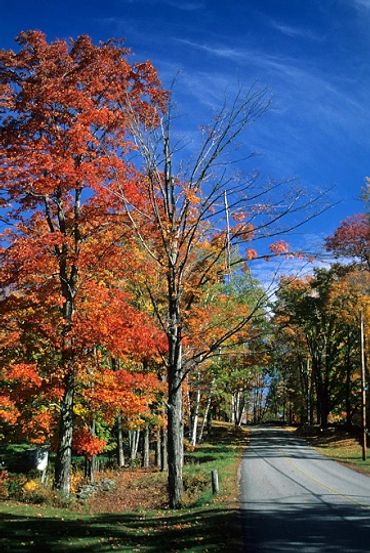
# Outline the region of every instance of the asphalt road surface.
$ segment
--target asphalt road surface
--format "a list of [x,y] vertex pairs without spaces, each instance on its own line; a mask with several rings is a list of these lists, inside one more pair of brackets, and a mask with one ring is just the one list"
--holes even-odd
[[243,514],[245,551],[249,553],[361,553],[370,553],[370,477],[360,474],[322,456],[294,434],[278,427],[253,427],[251,441],[241,464],[241,506]]

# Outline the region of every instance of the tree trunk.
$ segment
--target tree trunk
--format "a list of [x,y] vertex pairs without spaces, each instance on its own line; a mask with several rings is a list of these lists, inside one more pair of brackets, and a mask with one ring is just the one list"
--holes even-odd
[[212,430],[212,412],[209,412],[209,414],[207,418],[207,432],[208,438],[211,434]]
[[345,394],[346,416],[346,422],[347,426],[352,426],[352,403],[351,399],[352,391],[352,385],[351,378],[352,374],[351,359],[351,348],[350,333],[349,329],[347,333],[346,352],[345,362],[346,364],[346,375]]
[[[183,379],[182,356],[182,324],[180,310],[180,295],[178,285],[178,275],[176,265],[176,261],[178,254],[178,248],[176,238],[172,244],[169,258],[168,275],[168,318],[169,322],[167,334],[168,344],[168,355],[167,372],[168,394],[167,410],[168,420],[167,436],[168,440],[168,484],[169,504],[170,508],[176,509],[181,507],[181,500],[183,492],[183,479],[182,475],[183,465],[183,431],[182,383]],[[170,179],[170,186],[173,194],[173,183]],[[174,203],[171,209],[175,209]]]
[[73,418],[74,392],[74,374],[73,370],[69,370],[65,382],[64,396],[61,404],[61,408],[59,426],[59,436],[58,447],[55,464],[55,488],[68,496],[70,492],[71,463],[72,457]]
[[[85,460],[85,478],[87,478],[92,484],[95,480],[95,474],[96,468],[98,464],[96,456],[91,456],[93,457],[86,457]],[[95,425],[95,419],[93,419],[90,426],[90,431],[91,435],[95,437],[96,433]]]
[[242,419],[244,412],[245,404],[245,400],[244,393],[239,393],[237,399],[237,406],[238,404],[237,414],[235,422],[236,425],[240,427],[241,425]]
[[320,402],[320,424],[321,428],[326,429],[328,426],[329,405],[329,402],[326,391],[324,391]]
[[188,426],[187,431],[189,440],[191,441],[192,437],[192,418],[191,405],[190,394],[189,385],[187,386],[186,395],[186,415],[188,423]]
[[[73,427],[73,413],[75,382],[75,371],[73,366],[74,356],[73,345],[70,335],[73,317],[78,276],[78,266],[73,262],[69,272],[67,267],[69,250],[65,242],[60,249],[56,248],[59,267],[60,290],[64,300],[62,311],[64,322],[62,333],[62,365],[65,371],[64,394],[61,404],[59,427],[58,446],[55,465],[55,488],[68,496],[70,491]],[[78,256],[80,239],[79,222],[81,189],[75,189],[74,221],[74,255]],[[58,198],[58,218],[60,231],[66,236],[66,220],[61,200],[62,194],[60,189],[57,194]],[[53,233],[53,224],[49,228]]]
[[192,424],[191,443],[194,447],[196,445],[197,441],[198,419],[199,421],[199,410],[200,406],[201,394],[199,387],[196,393],[196,400]]
[[140,430],[131,430],[130,432],[129,430],[130,442],[130,458],[131,462],[132,462],[136,460],[139,442],[140,436]]
[[346,369],[346,383],[345,388],[346,392],[345,394],[346,416],[346,425],[351,427],[352,423],[352,416],[351,395],[352,386],[351,379],[351,367],[348,362]]
[[182,472],[183,466],[183,435],[182,412],[182,406],[181,387],[176,390],[174,386],[169,395],[168,418],[168,472],[169,498],[170,508],[179,508],[181,505],[181,501],[183,490]]
[[231,415],[230,420],[231,418],[231,423],[235,424],[235,395],[236,394],[232,393],[231,398]]
[[208,418],[209,413],[212,401],[212,395],[214,383],[214,378],[211,383],[209,391],[206,405],[203,417],[201,428],[199,434],[198,441],[201,442],[203,438],[204,431],[207,424]]
[[181,507],[181,500],[183,492],[183,481],[182,477],[183,463],[183,431],[182,408],[182,369],[181,342],[176,336],[174,340],[169,339],[170,345],[169,357],[172,362],[168,368],[168,472],[168,479],[169,501],[170,508],[176,509]]
[[314,422],[314,404],[315,406],[314,395],[315,390],[314,375],[312,370],[311,373],[310,379],[309,400],[309,422],[310,426],[313,426]]
[[125,460],[124,451],[123,440],[122,421],[122,417],[118,415],[117,420],[117,457],[118,467],[122,469],[125,465]]
[[258,399],[258,418],[259,422],[261,422],[263,417],[263,384],[261,380],[261,378],[259,382]]
[[99,460],[97,456],[94,456],[90,458],[86,457],[85,460],[85,477],[89,482],[94,483],[95,481],[95,474],[99,467]]
[[168,440],[168,436],[167,429],[163,427],[161,430],[161,471],[164,472],[168,470],[168,446],[167,448]]
[[156,467],[160,469],[162,465],[161,445],[161,429],[159,426],[156,431],[156,440],[155,459],[155,463]]
[[322,425],[322,397],[323,391],[322,374],[321,363],[319,363],[318,359],[313,356],[312,359],[312,369],[314,377],[315,388],[316,396],[316,420],[317,424]]
[[239,391],[235,391],[233,395],[233,411],[234,409],[233,418],[233,422],[236,426],[238,424],[239,410]]
[[146,426],[143,433],[143,448],[142,463],[142,467],[145,468],[149,468],[150,445],[150,439],[149,426]]

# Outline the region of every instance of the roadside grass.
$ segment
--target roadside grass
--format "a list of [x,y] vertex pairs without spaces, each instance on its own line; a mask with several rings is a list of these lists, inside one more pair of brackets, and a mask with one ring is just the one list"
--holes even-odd
[[[198,480],[205,483],[204,487],[200,494],[193,495],[185,490],[185,504],[195,507],[207,506],[211,500],[213,504],[234,503],[239,504],[238,470],[242,451],[246,444],[247,430],[235,427],[230,424],[214,422],[212,437],[209,441],[197,446],[193,451],[185,454],[185,463],[184,472],[185,488],[194,481]],[[216,496],[212,496],[211,481],[211,472],[214,468],[218,470],[220,481],[220,493]]]
[[341,429],[330,428],[316,435],[301,434],[317,451],[359,472],[366,474],[370,474],[370,457],[365,461],[362,460],[362,449],[358,439],[348,432]]
[[[53,508],[46,505],[29,505],[8,501],[0,502],[0,552],[11,553],[46,551],[75,553],[80,552],[93,553],[110,551],[127,552],[225,552],[242,552],[242,537],[237,474],[242,449],[246,441],[246,432],[225,424],[216,424],[211,439],[186,453],[186,462],[184,477],[186,489],[183,509],[176,511],[166,509],[144,510],[138,504],[135,510],[123,512],[101,512],[87,513],[88,507],[81,511]],[[211,472],[214,468],[218,470],[220,481],[220,494],[212,497],[211,484]],[[150,480],[143,479],[141,474],[141,485],[150,495]],[[113,491],[110,496],[112,505],[115,500]],[[165,478],[156,472],[156,478]]]

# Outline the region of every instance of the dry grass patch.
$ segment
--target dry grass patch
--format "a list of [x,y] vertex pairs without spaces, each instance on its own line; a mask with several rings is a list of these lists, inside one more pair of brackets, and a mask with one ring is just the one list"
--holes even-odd
[[78,505],[78,510],[86,510],[91,514],[108,513],[116,513],[128,511],[143,510],[152,510],[161,509],[165,507],[167,499],[167,475],[156,470],[124,469],[121,471],[115,471],[102,473],[101,478],[112,478],[116,483],[115,489],[109,492],[99,492],[85,502],[85,505]]
[[362,461],[362,449],[358,439],[349,432],[342,429],[334,428],[330,428],[321,432],[316,429],[310,432],[306,432],[298,431],[318,452],[346,465],[347,466],[362,473],[370,474],[370,459]]

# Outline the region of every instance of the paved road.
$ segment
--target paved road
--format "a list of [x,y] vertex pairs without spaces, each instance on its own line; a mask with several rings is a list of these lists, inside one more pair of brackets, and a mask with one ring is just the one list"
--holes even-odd
[[353,471],[320,455],[294,434],[276,427],[253,427],[251,443],[247,449],[241,465],[241,503],[243,514],[245,541],[245,551],[251,553],[370,553],[370,478]]

